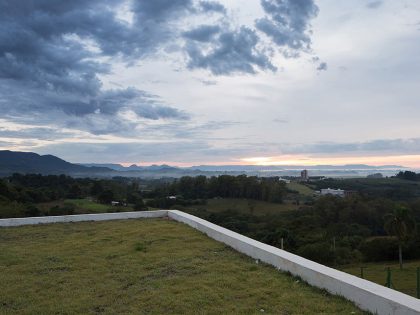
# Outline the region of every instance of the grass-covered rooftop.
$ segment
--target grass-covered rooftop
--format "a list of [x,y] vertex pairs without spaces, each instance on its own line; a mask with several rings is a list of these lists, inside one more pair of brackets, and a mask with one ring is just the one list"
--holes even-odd
[[363,314],[360,310],[348,301],[309,286],[299,280],[245,256],[183,224],[163,219],[144,219],[136,220],[56,224],[7,228],[0,228],[0,314],[298,314]]

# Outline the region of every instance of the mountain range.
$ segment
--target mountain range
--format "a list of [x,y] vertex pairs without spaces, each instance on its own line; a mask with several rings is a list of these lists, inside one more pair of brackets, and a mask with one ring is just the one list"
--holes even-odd
[[46,175],[52,174],[53,175],[64,174],[76,177],[112,177],[117,176],[151,178],[174,177],[203,175],[208,176],[216,176],[224,174],[235,175],[245,174],[249,175],[266,176],[299,176],[302,169],[304,168],[310,171],[310,176],[351,177],[363,177],[371,174],[380,172],[386,176],[390,176],[406,167],[395,165],[371,166],[362,164],[352,165],[332,165],[298,166],[294,165],[282,166],[233,165],[206,165],[187,167],[178,167],[167,165],[160,165],[140,166],[135,164],[128,166],[124,166],[120,164],[104,163],[106,164],[92,163],[88,163],[76,164],[68,162],[53,155],[41,155],[30,152],[17,152],[4,150],[0,152],[0,177],[8,176],[14,173],[21,173],[25,174],[34,173]]

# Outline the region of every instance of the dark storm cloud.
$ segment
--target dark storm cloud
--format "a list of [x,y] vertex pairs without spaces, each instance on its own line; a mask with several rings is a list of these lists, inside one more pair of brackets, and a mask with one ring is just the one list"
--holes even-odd
[[[18,1],[0,1],[0,108],[3,116],[16,121],[51,122],[65,126],[76,124],[72,116],[80,117],[80,127],[95,133],[110,133],[131,124],[123,123],[115,115],[125,110],[131,110],[141,118],[152,119],[188,119],[186,114],[161,102],[157,97],[133,88],[117,90],[103,90],[98,75],[109,72],[109,67],[106,63],[98,61],[98,57],[107,56],[130,60],[151,54],[165,38],[164,34],[170,34],[170,19],[177,19],[177,15],[188,10],[192,5],[191,1],[152,1],[140,0],[135,2],[132,9],[135,16],[133,25],[116,17],[115,8],[122,2],[114,0],[72,1]],[[91,128],[89,124],[83,124],[83,120],[88,121],[95,121]],[[108,132],[105,127],[111,127]]]
[[[219,27],[204,25],[184,33],[184,37],[187,39],[186,48],[188,59],[188,67],[192,69],[201,68],[210,70],[215,75],[229,75],[237,73],[249,73],[253,74],[258,70],[276,71],[276,67],[271,62],[271,48],[265,48],[257,32],[251,28],[243,26],[238,28],[234,27],[226,16]],[[297,57],[301,51],[309,51],[311,43],[310,34],[310,22],[318,13],[318,8],[312,0],[262,0],[261,4],[267,16],[255,21],[255,25],[258,30],[268,36],[282,51],[286,57]],[[320,70],[326,71],[326,63]]]
[[[276,44],[280,47],[290,49],[293,51],[292,55],[296,54],[301,50],[306,50],[310,49],[311,41],[309,31],[310,25],[310,21],[318,15],[318,8],[313,0],[261,0],[261,4],[266,14],[266,17],[256,20],[256,25],[257,29],[266,34]],[[288,51],[286,55],[290,54]]]
[[370,9],[375,9],[380,7],[381,5],[382,7],[383,1],[381,0],[377,0],[379,1],[371,1],[365,6]]
[[124,132],[125,130],[132,131],[137,122],[128,120],[119,114],[129,111],[136,114],[140,118],[155,120],[161,119],[170,120],[184,120],[189,119],[188,114],[175,108],[163,104],[159,97],[150,94],[133,88],[100,91],[95,96],[83,97],[76,93],[48,91],[42,91],[28,84],[22,84],[18,82],[8,81],[1,85],[0,104],[0,109],[3,118],[22,123],[39,124],[60,126],[88,131],[94,134],[108,134]]
[[202,11],[210,13],[211,12],[217,12],[225,14],[226,12],[226,8],[221,4],[215,1],[200,1],[199,5]]
[[211,40],[214,35],[218,34],[221,30],[221,28],[217,25],[202,25],[198,27],[189,31],[184,32],[183,35],[185,38],[201,42],[207,42]]
[[[110,72],[112,67],[106,62],[122,61],[128,65],[139,60],[155,56],[162,51],[170,52],[169,47],[182,47],[179,42],[184,41],[184,48],[188,56],[188,69],[206,69],[217,75],[229,75],[237,73],[254,73],[258,70],[276,71],[269,53],[263,47],[257,31],[248,27],[235,25],[227,17],[226,8],[217,1],[179,0],[135,0],[125,9],[130,11],[132,18],[127,20],[120,18],[123,2],[116,0],[86,0],[59,1],[39,0],[35,1],[19,0],[12,1],[0,0],[0,109],[4,118],[17,122],[77,128],[97,134],[117,133],[134,130],[137,124],[136,119],[125,119],[123,113],[134,113],[138,119],[160,120],[185,120],[189,118],[186,113],[168,105],[158,97],[134,88],[123,88],[115,90],[105,90],[99,77]],[[261,3],[269,16],[263,19],[273,21],[290,33],[287,41],[309,42],[309,37],[303,37],[308,21],[313,15],[309,9],[311,1],[284,2],[291,12],[266,0]],[[213,23],[187,29],[184,19],[191,17],[208,18],[217,17],[218,25]],[[268,11],[270,2],[284,19],[291,19],[287,24],[281,24],[276,14]]]
[[186,48],[189,58],[188,66],[190,69],[199,68],[207,69],[216,75],[227,75],[235,73],[255,73],[257,68],[265,70],[275,71],[276,69],[265,52],[258,48],[259,38],[255,31],[243,26],[239,30],[225,31],[221,32],[217,35],[213,35],[214,39],[208,41],[207,45],[202,45],[199,40],[193,41],[189,41]]

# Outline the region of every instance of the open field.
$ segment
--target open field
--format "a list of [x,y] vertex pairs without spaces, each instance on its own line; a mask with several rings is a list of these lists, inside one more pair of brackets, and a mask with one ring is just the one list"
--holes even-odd
[[291,182],[286,185],[286,186],[288,189],[296,191],[300,194],[304,196],[313,196],[313,195],[315,191],[306,185],[295,182]]
[[64,204],[70,204],[74,205],[77,209],[81,209],[90,211],[91,212],[105,212],[113,206],[101,204],[91,200],[87,199],[66,199],[65,201],[64,199]]
[[182,224],[162,219],[137,220],[58,224],[0,229],[0,314],[214,314],[312,314],[363,314],[353,304],[339,297],[329,295],[271,267],[261,264],[229,248]]
[[397,261],[393,262],[367,263],[360,265],[344,266],[340,269],[346,272],[361,277],[361,272],[360,267],[364,266],[364,278],[382,285],[386,285],[387,273],[387,267],[391,268],[392,281],[394,289],[413,296],[416,296],[416,271],[417,267],[420,267],[420,260],[413,261],[405,261],[403,270],[399,270],[399,265]]
[[130,211],[133,209],[130,207],[117,207],[98,203],[90,199],[67,199],[51,202],[38,204],[37,206],[46,213],[52,207],[57,206],[62,207],[69,206],[73,206],[75,214],[92,213],[116,212],[121,211]]
[[201,210],[205,209],[210,212],[216,213],[228,210],[233,210],[242,213],[260,215],[273,214],[285,211],[293,211],[299,207],[294,204],[290,203],[286,203],[281,204],[262,201],[244,199],[226,198],[219,198],[215,199],[208,199],[206,205],[196,205],[185,207],[188,209],[197,209]]

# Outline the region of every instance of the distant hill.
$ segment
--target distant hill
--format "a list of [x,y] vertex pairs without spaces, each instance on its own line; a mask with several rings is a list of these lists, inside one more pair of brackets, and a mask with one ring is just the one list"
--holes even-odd
[[126,169],[127,168],[120,164],[104,163],[78,163],[75,165],[78,165],[88,167],[93,167],[106,168],[117,171],[125,171]]
[[400,170],[407,169],[401,166],[388,165],[384,166],[354,165],[331,165],[301,166],[269,166],[247,165],[205,165],[189,167],[176,167],[168,165],[159,165],[141,166],[134,164],[128,167],[118,164],[97,164],[93,163],[83,164],[75,164],[71,163],[52,155],[40,155],[35,153],[25,152],[0,151],[0,177],[8,176],[14,173],[24,173],[22,174],[34,173],[46,175],[53,175],[64,174],[76,177],[114,177],[118,176],[125,177],[152,178],[178,178],[184,176],[196,176],[200,175],[211,176],[217,176],[225,174],[230,175],[238,175],[245,174],[251,176],[300,176],[300,171],[305,168],[309,170],[310,176],[345,177],[365,177],[372,174],[380,173],[384,176],[393,176]]
[[10,176],[14,173],[29,174],[57,175],[64,174],[76,177],[113,177],[117,176],[130,177],[158,178],[165,177],[179,177],[185,175],[196,175],[196,171],[186,171],[179,168],[166,165],[139,166],[134,164],[128,167],[118,164],[97,164],[93,163],[85,164],[75,164],[71,163],[52,155],[41,155],[30,152],[17,152],[5,150],[0,151],[0,177]]
[[29,152],[17,152],[5,150],[6,151],[0,151],[0,176],[7,176],[16,173],[37,173],[46,175],[49,174],[66,174],[71,175],[84,174],[88,175],[108,173],[112,171],[111,169],[104,167],[88,167],[70,163],[52,155],[41,155]]

